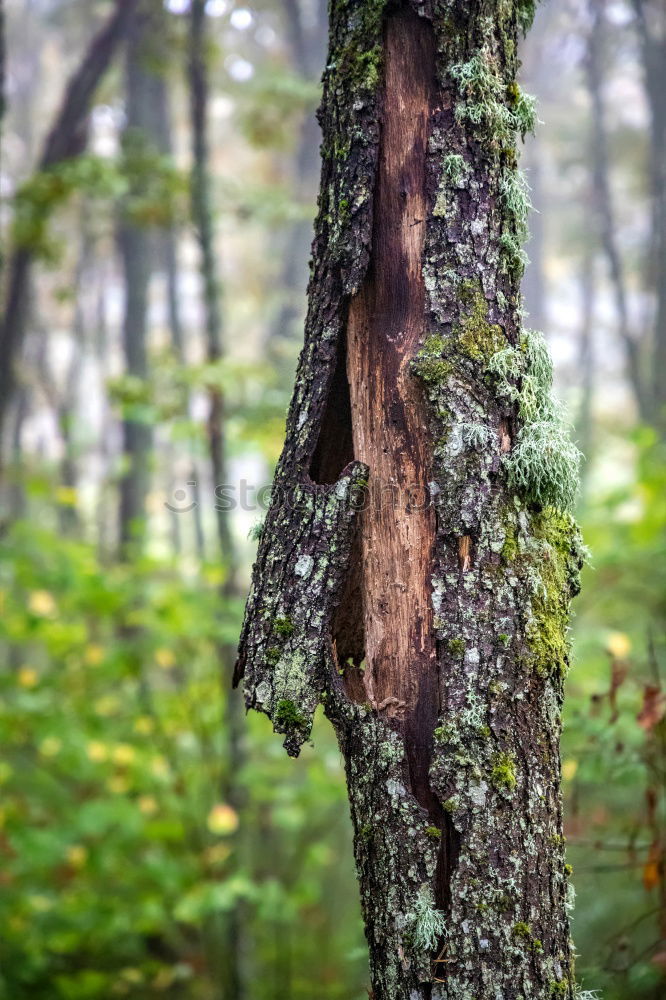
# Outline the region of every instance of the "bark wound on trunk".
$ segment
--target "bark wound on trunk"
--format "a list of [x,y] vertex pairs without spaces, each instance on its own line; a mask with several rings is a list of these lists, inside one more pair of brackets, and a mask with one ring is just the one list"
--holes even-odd
[[431,580],[436,517],[426,495],[429,465],[426,400],[408,367],[423,341],[425,298],[422,263],[427,202],[425,165],[429,123],[436,90],[434,37],[431,24],[405,9],[388,18],[385,30],[385,93],[374,207],[374,225],[370,265],[365,283],[350,304],[347,331],[347,374],[350,393],[354,455],[371,469],[369,497],[359,519],[361,567],[352,569],[360,583],[364,631],[364,697],[380,714],[397,720],[404,733],[414,794],[424,808],[433,810],[428,780],[432,738],[438,712],[436,652],[432,628]]

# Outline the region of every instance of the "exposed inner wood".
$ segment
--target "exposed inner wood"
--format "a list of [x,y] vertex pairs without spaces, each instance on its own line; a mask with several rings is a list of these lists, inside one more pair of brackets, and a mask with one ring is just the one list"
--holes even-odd
[[[368,464],[371,471],[369,503],[360,516],[365,659],[364,680],[367,698],[378,711],[404,725],[407,747],[421,762],[427,757],[438,706],[435,644],[432,633],[431,577],[436,515],[427,502],[428,444],[424,399],[408,366],[423,339],[425,293],[422,274],[422,254],[427,209],[425,163],[429,119],[435,96],[435,50],[431,25],[409,11],[399,11],[387,18],[385,42],[385,98],[379,163],[374,205],[374,226],[371,264],[364,286],[350,304],[347,332],[347,372],[351,404],[354,457]],[[420,766],[421,780],[427,784],[427,772]]]

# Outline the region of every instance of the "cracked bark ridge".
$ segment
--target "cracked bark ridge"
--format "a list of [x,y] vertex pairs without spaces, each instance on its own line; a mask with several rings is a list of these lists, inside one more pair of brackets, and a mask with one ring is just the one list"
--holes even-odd
[[[527,195],[517,165],[516,140],[534,121],[533,107],[515,83],[518,33],[535,5],[527,0],[450,0],[389,6],[367,0],[334,0],[322,108],[323,168],[305,337],[272,504],[263,530],[241,640],[237,678],[244,676],[246,703],[267,712],[293,754],[309,735],[313,712],[320,701],[335,727],[345,762],[375,1000],[477,1000],[481,997],[540,999],[574,996],[559,788],[559,733],[563,683],[568,665],[568,600],[576,593],[583,549],[566,505],[571,483],[562,483],[557,438],[548,435],[550,366],[538,337],[521,329],[519,288]],[[522,447],[521,490],[511,485],[511,464]],[[398,504],[376,505],[386,487],[397,489]],[[427,491],[431,504],[414,504],[409,486]]]

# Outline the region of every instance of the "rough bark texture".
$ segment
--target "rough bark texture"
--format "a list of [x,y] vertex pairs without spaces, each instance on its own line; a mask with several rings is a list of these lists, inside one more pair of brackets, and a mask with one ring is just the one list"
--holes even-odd
[[558,748],[563,681],[568,664],[567,626],[569,598],[576,591],[582,551],[571,515],[577,460],[550,398],[551,367],[541,338],[521,328],[519,286],[528,199],[516,162],[516,138],[534,124],[533,106],[515,84],[517,32],[528,23],[533,4],[508,0],[390,6],[371,0],[334,0],[322,109],[323,167],[304,346],[270,507],[260,544],[241,640],[236,678],[244,677],[247,705],[266,712],[293,755],[309,736],[313,713],[320,702],[336,728],[346,768],[375,1000],[461,1000],[572,997],[574,988],[566,904],[568,891],[561,826]]

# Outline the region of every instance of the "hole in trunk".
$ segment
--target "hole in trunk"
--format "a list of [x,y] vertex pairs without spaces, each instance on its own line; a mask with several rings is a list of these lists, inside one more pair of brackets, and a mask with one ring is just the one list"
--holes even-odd
[[317,444],[311,462],[309,473],[310,477],[315,484],[326,485],[336,482],[347,464],[353,460],[352,423],[350,395],[346,369],[346,336],[341,334],[338,343],[336,365],[329,387],[326,405],[322,419]]

